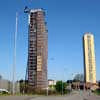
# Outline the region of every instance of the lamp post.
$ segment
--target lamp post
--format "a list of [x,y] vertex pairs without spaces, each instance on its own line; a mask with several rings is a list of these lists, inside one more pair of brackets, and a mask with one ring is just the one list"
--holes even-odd
[[48,85],[47,87],[47,91],[46,92],[48,97]]
[[15,93],[15,80],[16,68],[16,49],[17,39],[18,27],[18,13],[16,11],[16,25],[14,37],[14,49],[13,53],[14,51],[13,64],[13,78],[12,82],[13,80],[12,84],[13,82],[12,89],[13,96]]
[[62,96],[63,94],[63,79],[62,81]]
[[16,52],[17,42],[18,28],[18,12],[16,12],[16,18],[15,27],[14,40],[14,44],[13,57],[13,61],[12,74],[12,94],[14,95],[16,93],[15,88],[15,82],[16,68]]
[[64,75],[65,77],[65,73],[64,72],[69,68],[64,67],[62,72],[63,72],[62,76],[63,74],[62,83],[62,96],[64,93],[63,89],[64,91],[64,85],[63,78],[65,78]]

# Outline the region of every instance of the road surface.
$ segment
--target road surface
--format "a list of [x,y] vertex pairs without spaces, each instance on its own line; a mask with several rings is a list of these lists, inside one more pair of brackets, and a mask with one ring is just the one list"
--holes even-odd
[[0,100],[100,100],[100,96],[96,96],[93,94],[89,95],[89,93],[87,92],[79,92],[65,96],[0,96]]
[[0,96],[0,100],[29,100],[34,99],[34,96]]

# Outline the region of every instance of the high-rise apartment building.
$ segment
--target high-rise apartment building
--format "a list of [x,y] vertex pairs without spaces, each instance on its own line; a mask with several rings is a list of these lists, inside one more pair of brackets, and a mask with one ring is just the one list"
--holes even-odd
[[28,43],[28,59],[27,74],[28,83],[30,87],[30,88],[37,89],[46,89],[48,84],[47,77],[47,60],[48,52],[47,54],[48,50],[47,52],[48,44],[47,45],[48,41],[48,35],[46,27],[45,17],[45,13],[43,9],[32,9],[31,11],[30,9],[29,18],[29,34],[28,38],[29,36]]
[[88,83],[96,83],[96,65],[95,56],[94,41],[94,37],[92,33],[89,32],[85,33],[85,34],[83,38],[83,42],[84,56],[84,74],[85,82]]

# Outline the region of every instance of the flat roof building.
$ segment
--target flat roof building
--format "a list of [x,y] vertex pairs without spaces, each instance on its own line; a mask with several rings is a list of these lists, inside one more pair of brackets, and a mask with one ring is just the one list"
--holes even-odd
[[47,66],[48,50],[48,35],[46,27],[45,17],[45,13],[43,9],[32,9],[31,11],[30,9],[29,18],[29,29],[28,44],[28,58],[27,73],[28,85],[29,83],[30,88],[37,89],[43,89],[47,88],[48,83],[47,76]]
[[90,32],[88,32],[84,34],[83,41],[84,56],[84,79],[86,83],[96,83],[96,67],[95,54],[94,41],[94,37],[92,33]]

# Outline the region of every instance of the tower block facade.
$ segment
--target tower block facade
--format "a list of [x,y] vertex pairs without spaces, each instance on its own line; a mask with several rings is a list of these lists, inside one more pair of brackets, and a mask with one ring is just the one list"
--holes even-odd
[[95,55],[94,42],[94,38],[93,33],[92,35],[89,31],[87,34],[86,32],[83,38],[83,44],[84,48],[83,46],[84,52],[84,74],[85,82],[88,83],[96,83],[96,66]]
[[29,17],[29,34],[28,39],[29,37],[28,42],[28,67],[27,65],[28,71],[27,69],[28,76],[27,74],[28,82],[29,86],[33,88],[34,89],[43,89],[47,88],[48,83],[47,78],[47,66],[48,50],[48,35],[46,27],[45,17],[45,13],[43,9],[32,9],[34,10],[30,10]]

